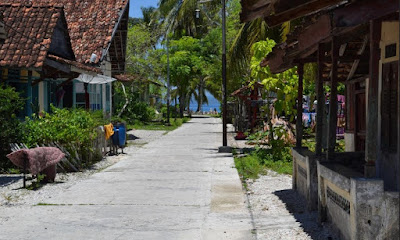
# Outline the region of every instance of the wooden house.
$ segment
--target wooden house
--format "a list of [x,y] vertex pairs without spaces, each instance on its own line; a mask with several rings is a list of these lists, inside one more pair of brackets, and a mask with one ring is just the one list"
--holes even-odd
[[[0,47],[0,65],[1,69],[0,82],[5,83],[14,87],[19,91],[26,100],[24,111],[20,113],[20,117],[29,116],[34,112],[39,112],[39,110],[48,110],[50,103],[59,104],[62,99],[61,96],[56,94],[57,90],[62,89],[63,86],[81,73],[97,74],[101,73],[100,69],[90,66],[85,65],[75,61],[75,56],[72,50],[65,17],[64,12],[62,7],[49,6],[38,6],[19,4],[2,4],[0,10],[4,17],[5,41]],[[67,94],[62,98],[65,100],[64,104],[72,106],[72,95]],[[57,82],[53,79],[64,79],[64,82]],[[42,84],[46,81],[47,85]]]
[[[272,72],[278,73],[295,66],[299,68],[299,97],[298,101],[302,101],[303,71],[303,64],[314,62],[318,64],[318,78],[316,84],[318,102],[324,102],[324,83],[331,86],[327,135],[323,133],[323,122],[324,104],[317,104],[316,153],[301,147],[302,125],[297,123],[297,146],[293,150],[293,188],[308,200],[310,209],[319,209],[319,221],[327,221],[332,223],[344,239],[399,239],[400,144],[400,136],[399,59],[399,1],[389,0],[376,1],[338,0],[317,1],[305,0],[292,1],[288,0],[242,0],[242,21],[249,21],[261,16],[271,28],[294,19],[297,25],[285,42],[277,45],[261,64],[270,67]],[[346,86],[347,117],[345,138],[347,153],[335,153],[337,117],[337,82],[343,82]],[[327,150],[322,150],[322,138],[327,138]]]
[[[72,49],[76,60],[80,64],[98,68],[101,72],[100,76],[86,73],[82,73],[72,81],[66,84],[65,92],[72,96],[72,103],[65,107],[84,107],[96,110],[102,109],[108,116],[112,111],[112,86],[111,82],[115,80],[114,76],[125,72],[126,45],[129,13],[129,0],[114,0],[110,1],[96,0],[79,1],[59,0],[0,0],[0,3],[18,3],[38,5],[50,5],[63,7]],[[44,86],[48,83],[44,81]],[[59,82],[63,81],[59,78]]]

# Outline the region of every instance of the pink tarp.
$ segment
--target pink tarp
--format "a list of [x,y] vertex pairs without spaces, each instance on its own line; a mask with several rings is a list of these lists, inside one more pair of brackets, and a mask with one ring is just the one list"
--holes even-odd
[[24,163],[24,159],[28,159],[26,168],[34,175],[36,175],[46,168],[56,164],[63,158],[66,156],[62,151],[57,148],[53,147],[37,147],[39,148],[27,149],[22,149],[11,153],[6,156],[9,158],[13,164],[23,169]]

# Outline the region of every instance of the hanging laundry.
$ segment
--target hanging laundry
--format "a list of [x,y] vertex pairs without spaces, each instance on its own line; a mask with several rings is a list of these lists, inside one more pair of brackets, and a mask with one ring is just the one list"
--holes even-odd
[[114,129],[113,131],[114,127],[113,124],[109,123],[111,124],[105,125],[104,124],[105,133],[105,137],[107,141],[113,134],[114,136]]

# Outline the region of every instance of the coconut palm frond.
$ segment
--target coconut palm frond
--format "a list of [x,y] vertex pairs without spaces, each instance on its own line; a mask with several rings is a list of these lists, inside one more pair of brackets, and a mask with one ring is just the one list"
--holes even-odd
[[154,7],[141,7],[141,9],[143,17],[143,22],[147,25],[149,25],[152,21],[153,18],[152,17],[154,13],[156,10],[156,8]]
[[[180,4],[178,0],[178,3],[172,6],[170,7],[172,7],[165,16],[162,22],[167,33],[168,32],[172,32],[173,27],[176,23],[177,16],[180,8]],[[160,4],[160,10],[162,14],[163,12],[163,11]]]
[[182,0],[160,0],[158,6],[158,10],[159,8],[160,12],[163,16],[167,16],[174,7],[182,2]]
[[209,104],[209,100],[207,96],[205,89],[202,94],[202,103],[205,104]]
[[259,41],[264,40],[268,38],[275,40],[276,42],[280,42],[280,29],[274,28],[269,28],[267,24],[263,20],[259,18],[244,24],[236,36],[228,53],[228,59],[230,59],[228,67],[232,77],[242,77],[243,73],[247,72],[246,70],[248,66],[251,54],[250,53],[251,48],[253,44]]
[[212,13],[218,10],[217,6],[218,2],[220,4],[219,0],[213,0],[209,2],[200,4],[200,0],[160,0],[159,5],[160,12],[164,17],[163,21],[166,26],[167,32],[173,32],[176,34],[183,34],[187,35],[192,36],[199,30],[197,25],[196,12],[197,9],[202,9],[202,11],[206,11]]
[[171,99],[174,99],[178,97],[178,89],[171,89],[170,91]]
[[210,77],[204,79],[204,88],[215,98],[219,100],[221,100],[222,92],[221,85],[217,83],[219,81],[215,81],[215,79],[214,79]]

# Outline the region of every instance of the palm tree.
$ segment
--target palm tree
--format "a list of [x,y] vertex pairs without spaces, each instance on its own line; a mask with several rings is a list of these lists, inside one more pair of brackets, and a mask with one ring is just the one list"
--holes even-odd
[[259,18],[249,22],[243,24],[236,35],[228,52],[228,66],[229,79],[233,79],[242,78],[244,74],[248,73],[251,48],[253,44],[259,41],[266,40],[267,38],[275,40],[277,42],[281,42],[282,34],[282,30],[278,28],[271,28],[266,24],[264,20]]
[[[163,20],[166,32],[174,33],[178,37],[183,35],[192,36],[198,35],[207,31],[207,26],[212,25],[208,22],[213,20],[209,17],[214,15],[219,11],[220,0],[211,0],[205,3],[200,3],[200,0],[159,0],[159,7],[160,15],[163,16]],[[203,10],[205,16],[198,19],[196,17],[196,10],[200,8]]]

